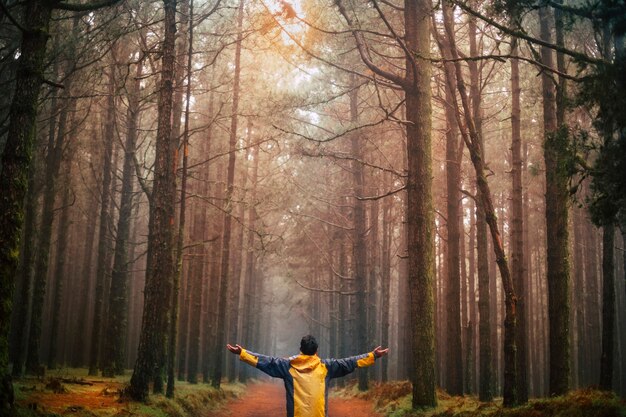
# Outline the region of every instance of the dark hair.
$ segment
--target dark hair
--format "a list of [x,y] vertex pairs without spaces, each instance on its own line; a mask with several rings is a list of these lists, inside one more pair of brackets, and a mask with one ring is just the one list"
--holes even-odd
[[311,335],[305,335],[301,340],[300,350],[303,354],[308,355],[313,355],[317,353],[318,345],[318,344],[315,338]]

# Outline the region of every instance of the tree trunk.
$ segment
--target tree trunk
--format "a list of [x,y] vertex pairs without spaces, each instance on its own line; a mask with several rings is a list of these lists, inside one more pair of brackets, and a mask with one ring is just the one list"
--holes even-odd
[[9,123],[6,143],[1,157],[0,186],[2,193],[0,200],[0,273],[0,377],[3,383],[0,388],[0,408],[5,409],[13,407],[13,393],[10,374],[8,376],[8,345],[15,275],[17,271],[24,212],[24,201],[27,191],[28,177],[34,144],[38,100],[41,84],[44,78],[44,64],[49,24],[52,10],[48,3],[32,0],[26,2],[24,8],[25,24],[30,30],[23,32],[19,58],[15,75],[15,91],[9,112]]
[[[621,222],[621,226],[620,226],[622,238],[623,245],[625,245],[626,247],[626,217],[625,215]],[[625,289],[626,287],[626,250],[622,249],[623,263],[623,267],[624,277]]]
[[[240,327],[242,309],[240,296],[243,264],[244,228],[243,226],[245,214],[245,203],[239,203],[237,213],[239,219],[239,223],[235,225],[235,237],[232,245],[234,250],[232,253],[232,277],[233,283],[230,293],[230,304],[228,340],[240,340],[242,333]],[[248,180],[246,158],[240,161],[239,169],[241,178],[239,186],[242,191],[239,198],[240,201],[245,201]],[[239,362],[238,358],[234,355],[227,355],[228,382],[235,382],[238,372]],[[251,142],[251,132],[248,128],[247,135],[246,146],[250,146]]]
[[[461,304],[461,318],[462,340],[463,370],[463,389],[464,393],[470,393],[471,381],[473,377],[473,373],[470,367],[471,359],[469,352],[473,352],[467,341],[472,339],[467,337],[469,329],[469,314],[468,307],[469,301],[467,267],[464,217],[465,209],[459,192],[459,215],[457,220],[459,233],[459,241],[461,292],[460,296]],[[459,167],[462,161],[457,154],[457,159]],[[459,181],[459,190],[462,184]],[[463,155],[461,150],[458,154]]]
[[221,252],[220,280],[218,308],[218,314],[216,338],[215,365],[213,372],[212,384],[215,388],[219,388],[221,383],[223,355],[226,342],[226,319],[229,279],[229,269],[232,223],[232,213],[236,154],[240,85],[241,62],[243,11],[244,1],[240,0],[238,10],[237,26],[238,30],[235,54],[235,62],[233,86],[233,95],[229,145],[229,156],[227,174],[227,187],[223,210],[223,230]]
[[165,17],[164,22],[165,30],[162,46],[162,59],[161,76],[158,103],[158,118],[154,180],[150,204],[148,251],[146,273],[144,310],[137,359],[128,389],[129,396],[138,401],[147,400],[150,379],[155,377],[155,371],[163,361],[159,356],[165,344],[172,290],[172,278],[175,271],[173,255],[173,231],[175,209],[174,205],[176,189],[175,166],[176,149],[171,138],[171,125],[176,22],[176,0],[164,0]]
[[602,268],[603,278],[602,309],[602,345],[600,364],[600,379],[599,384],[601,389],[609,391],[613,389],[614,346],[615,312],[615,282],[614,277],[615,273],[614,256],[614,241],[615,227],[613,223],[609,223],[603,227],[603,235]]
[[[526,309],[525,305],[526,283],[526,275],[524,259],[523,225],[522,178],[521,137],[521,121],[519,67],[519,59],[511,59],[511,98],[512,102],[511,113],[511,135],[512,139],[511,150],[512,159],[511,164],[512,187],[511,192],[511,268],[515,291],[519,296],[517,304],[517,318],[518,330],[516,334],[517,360],[516,368],[517,376],[517,387],[518,403],[523,404],[528,401],[528,390],[526,352],[527,348],[526,331]],[[518,38],[511,38],[511,55],[515,58],[518,54]]]
[[478,366],[480,362],[478,355],[479,350],[477,345],[478,335],[476,323],[478,323],[476,292],[476,228],[476,217],[475,200],[470,198],[469,214],[470,212],[469,249],[469,272],[468,270],[470,299],[469,308],[469,319],[472,329],[472,343],[471,347],[472,353],[471,359],[472,364],[471,369],[467,364],[467,372],[472,374],[471,384],[469,389],[469,393],[473,394],[477,392],[479,371]]
[[[62,295],[65,276],[65,263],[68,239],[71,181],[71,172],[75,147],[73,143],[75,138],[71,137],[65,157],[64,190],[64,196],[62,202],[62,210],[57,232],[58,238],[53,280],[54,284],[52,296],[53,303],[52,318],[50,334],[50,344],[47,363],[50,370],[56,366],[57,358],[58,329],[60,319]],[[76,107],[76,99],[71,96],[72,93],[75,48],[72,44],[66,54],[67,63],[64,70],[65,82],[64,93],[66,97],[65,104],[59,116],[58,136],[57,141],[62,147],[59,151],[59,166],[63,159],[63,142],[68,130],[73,131],[75,126],[71,126],[67,130],[68,118],[73,120]],[[71,35],[75,40],[78,36],[78,18],[74,16]]]
[[[248,160],[252,159],[253,163],[251,178],[251,185],[252,187],[251,196],[249,200],[248,216],[247,250],[245,254],[245,270],[243,296],[243,332],[244,343],[252,343],[252,328],[254,327],[253,318],[253,298],[260,296],[254,292],[254,281],[257,277],[255,271],[256,266],[255,257],[255,231],[258,217],[256,209],[257,191],[259,160],[259,145],[253,147],[249,152]],[[239,380],[244,383],[247,378],[247,367],[241,367],[240,372]],[[253,139],[252,133],[253,125],[249,119],[248,128]]]
[[[71,187],[71,173],[73,161],[74,137],[72,137],[66,153],[65,170],[63,178],[64,192],[61,207],[62,207],[61,216],[58,223],[56,257],[54,269],[54,286],[52,296],[53,303],[51,328],[50,331],[50,344],[47,364],[49,369],[55,369],[57,362],[57,346],[59,338],[59,327],[61,312],[63,291],[65,276],[67,273],[65,266],[65,261],[67,257],[67,247],[70,238],[68,232],[70,223]],[[74,114],[76,106],[76,100],[70,97],[60,115],[59,130],[59,134],[67,135],[66,128],[68,116]],[[71,74],[66,81],[65,87],[68,97],[71,93]],[[74,126],[69,129],[73,130]]]
[[19,268],[19,275],[21,282],[16,307],[13,311],[14,318],[12,324],[15,328],[12,333],[13,339],[11,344],[13,353],[12,363],[13,363],[12,373],[13,377],[21,377],[23,374],[28,342],[28,332],[32,299],[33,275],[33,264],[36,254],[38,231],[37,220],[39,216],[38,197],[38,166],[37,159],[31,167],[28,179],[28,190],[25,203],[25,215],[23,236],[24,240]]
[[[485,218],[490,230],[495,254],[502,281],[503,290],[505,294],[506,312],[504,323],[504,372],[503,403],[506,408],[516,405],[517,401],[515,388],[516,384],[516,374],[515,370],[516,356],[515,336],[516,328],[516,297],[496,217],[490,190],[484,172],[482,138],[478,135],[470,109],[468,98],[456,47],[455,36],[450,23],[452,16],[444,13],[444,24],[449,44],[451,55],[455,62],[457,88],[460,96],[465,117],[465,126],[460,119],[460,112],[456,112],[457,118],[465,144],[468,148],[476,174],[477,187],[480,192],[480,199],[485,211]],[[447,77],[449,84],[452,80],[451,76]]]
[[[88,331],[87,320],[89,312],[89,301],[92,290],[92,262],[93,258],[94,238],[87,239],[85,249],[82,255],[82,263],[80,275],[81,283],[79,295],[78,316],[75,330],[78,337],[75,350],[76,354],[74,366],[84,366],[87,362],[85,354],[86,352],[87,341],[85,336]],[[94,236],[96,229],[97,219],[94,217],[87,216],[86,220],[88,224],[86,231],[86,236]],[[92,197],[88,213],[96,213],[98,208],[98,203],[97,199]]]
[[[548,307],[549,312],[550,368],[549,394],[553,396],[565,394],[569,390],[570,367],[569,312],[569,280],[568,215],[568,182],[565,158],[568,136],[564,129],[557,130],[555,91],[551,76],[546,72],[542,72],[542,83],[544,124],[544,150],[546,181],[546,216]],[[541,36],[542,40],[550,42],[550,16],[547,7],[539,8]],[[553,68],[552,50],[546,47],[541,48],[542,63],[548,67]]]
[[[390,336],[389,338],[390,328],[390,303],[391,271],[391,249],[393,230],[393,225],[391,219],[393,202],[391,198],[386,198],[383,203],[382,232],[382,249],[381,272],[381,342],[381,346],[389,346]],[[381,365],[381,380],[385,383],[388,379],[388,375],[389,361],[383,361]],[[385,183],[390,186],[389,180]]]
[[[460,180],[460,168],[457,154],[459,145],[458,128],[454,113],[456,109],[453,106],[454,84],[446,84],[445,93],[446,98],[445,115],[447,128],[446,133],[446,173],[447,195],[447,255],[446,259],[447,271],[445,309],[447,313],[446,334],[446,383],[447,391],[452,395],[463,395],[463,375],[462,336],[460,309],[460,286],[461,282],[460,269],[460,226],[459,222]],[[449,4],[444,3],[443,13],[451,15],[453,11]],[[453,63],[447,62],[448,70],[451,75],[453,74]]]
[[[378,286],[380,271],[380,251],[379,228],[379,200],[370,201],[370,216],[368,228],[369,230],[369,250],[367,247],[365,251],[369,254],[368,258],[368,272],[367,295],[366,301],[367,303],[367,323],[373,323],[380,322],[377,313],[377,300],[380,293]],[[368,326],[367,344],[370,348],[377,345],[380,341],[377,336],[377,326]],[[366,369],[370,379],[372,377],[373,371],[381,369],[379,367]],[[373,194],[377,195],[378,186],[369,188],[374,190]],[[376,182],[376,177],[371,180]],[[364,193],[366,189],[364,185]]]
[[123,374],[126,354],[125,346],[128,323],[128,302],[127,293],[130,261],[129,256],[129,244],[134,188],[134,161],[136,149],[137,131],[137,125],[139,114],[140,81],[142,72],[142,61],[137,64],[135,76],[131,81],[128,96],[127,126],[126,139],[124,147],[124,162],[122,174],[121,196],[115,248],[108,305],[109,304],[103,341],[102,370],[103,376],[112,377]]
[[[365,207],[365,202],[359,199],[364,196],[364,179],[363,164],[359,161],[363,159],[362,146],[357,135],[353,134],[351,138],[351,154],[354,159],[351,169],[352,173],[353,211],[353,264],[354,278],[356,285],[356,333],[357,351],[364,352],[368,350],[367,289],[367,258],[366,235],[367,231]],[[353,81],[350,93],[350,106],[351,122],[355,124],[358,122],[358,88]],[[364,372],[358,372],[358,388],[362,391],[368,389],[368,374]]]
[[[491,328],[491,311],[490,304],[491,296],[496,296],[490,294],[490,278],[488,259],[488,242],[485,209],[482,202],[481,190],[477,186],[476,195],[476,251],[479,299],[478,304],[479,326],[479,400],[484,401],[492,401],[494,394],[494,383]],[[472,116],[475,122],[475,127],[480,143],[480,147],[483,151],[481,157],[484,161],[485,156],[482,129],[482,117],[480,87],[480,73],[475,60],[468,62],[470,73],[470,91],[472,106]],[[474,56],[478,55],[476,19],[470,15],[468,27],[469,31],[470,55]]]
[[[103,156],[103,167],[100,206],[100,216],[98,247],[96,266],[96,281],[94,309],[89,361],[89,375],[96,375],[98,371],[102,328],[102,321],[106,275],[109,269],[107,261],[110,248],[108,231],[110,230],[110,199],[112,168],[111,161],[115,130],[115,90],[116,86],[115,75],[115,61],[113,57],[108,76],[108,90],[105,129],[103,140],[105,145]],[[113,54],[115,50],[115,44],[112,49]]]
[[[212,277],[211,272],[211,265],[208,247],[203,244],[199,261],[202,265],[201,272],[202,289],[204,300],[200,300],[200,311],[198,314],[199,319],[190,322],[189,337],[189,355],[187,363],[187,375],[188,379],[193,371],[198,372],[198,362],[202,351],[202,360],[201,367],[204,383],[209,382],[209,366],[210,362],[208,349],[209,344],[209,325],[211,321],[209,300],[211,299],[209,292]],[[205,196],[209,196],[211,188],[210,183],[210,171],[211,165],[205,164],[203,167],[201,177],[204,182],[203,191]],[[207,130],[207,135],[203,142],[203,155],[210,155],[212,146],[212,126],[210,125]],[[202,233],[201,236],[206,236],[208,227],[208,210],[204,209],[201,214]],[[209,95],[209,101],[207,113],[209,117],[214,117],[214,103],[215,99],[213,91]],[[203,329],[202,334],[200,331],[201,324]],[[212,233],[218,232],[213,228]],[[201,351],[200,346],[205,346]],[[201,307],[204,301],[204,308]],[[194,309],[197,307],[194,302]]]
[[[52,113],[46,159],[42,208],[39,241],[35,267],[33,293],[27,356],[26,361],[26,372],[30,374],[37,374],[41,366],[40,353],[43,313],[49,265],[49,259],[52,236],[52,230],[54,219],[54,205],[56,197],[57,178],[59,174],[66,134],[66,127],[69,107],[64,107],[59,116],[58,127],[56,121],[57,101],[55,92],[52,102]],[[57,65],[55,64],[54,77],[58,76]]]
[[[179,218],[176,245],[176,258],[174,267],[173,284],[169,322],[169,334],[167,356],[167,372],[168,376],[166,394],[167,398],[173,398],[176,378],[175,373],[177,347],[179,312],[179,294],[180,284],[183,268],[183,259],[185,224],[186,220],[187,178],[189,147],[189,131],[191,88],[191,79],[193,47],[193,0],[182,1],[181,14],[187,16],[189,27],[186,31],[182,21],[183,28],[181,36],[185,40],[187,30],[189,34],[187,42],[187,62],[185,67],[179,66],[186,69],[185,118],[183,133],[183,160],[182,164]],[[176,148],[176,155],[178,155],[179,143],[177,136],[172,138]],[[174,111],[174,120],[176,120],[176,112]],[[173,128],[173,134],[178,133]],[[177,97],[175,104],[179,101]],[[174,186],[174,195],[176,190]]]
[[586,364],[584,352],[586,333],[585,297],[584,272],[584,264],[583,243],[582,233],[583,224],[582,208],[573,208],[573,230],[574,234],[573,239],[573,256],[573,268],[574,276],[573,287],[575,310],[575,319],[576,325],[574,329],[575,333],[573,342],[576,349],[576,361],[578,365],[576,379],[578,387],[586,385]]
[[407,78],[414,83],[415,89],[405,90],[407,126],[407,145],[408,165],[407,188],[408,264],[411,322],[412,331],[413,391],[412,404],[414,408],[436,405],[435,385],[434,319],[433,282],[435,277],[434,264],[433,229],[434,225],[432,193],[431,120],[431,92],[430,88],[431,66],[427,60],[430,55],[430,17],[432,6],[430,2],[422,0],[414,1],[405,0],[405,35],[407,47],[425,60],[407,59]]

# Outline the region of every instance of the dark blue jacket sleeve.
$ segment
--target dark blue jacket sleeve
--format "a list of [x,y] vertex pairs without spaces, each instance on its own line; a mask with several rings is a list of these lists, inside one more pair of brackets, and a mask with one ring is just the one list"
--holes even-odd
[[270,376],[278,378],[285,378],[289,372],[290,364],[289,359],[272,357],[248,351],[244,349],[240,355],[240,360],[253,366]]
[[372,365],[374,362],[375,358],[372,352],[342,359],[325,359],[324,362],[328,370],[328,378],[335,378],[342,377],[351,373],[358,367],[364,367]]

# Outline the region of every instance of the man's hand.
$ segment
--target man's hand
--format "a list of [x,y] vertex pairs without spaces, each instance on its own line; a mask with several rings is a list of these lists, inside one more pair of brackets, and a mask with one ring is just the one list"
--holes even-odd
[[373,353],[376,358],[379,358],[386,355],[389,351],[389,348],[385,348],[384,350],[381,346],[379,346],[374,349]]
[[234,346],[227,344],[227,349],[234,354],[241,354],[242,351],[242,347],[238,344],[237,344]]

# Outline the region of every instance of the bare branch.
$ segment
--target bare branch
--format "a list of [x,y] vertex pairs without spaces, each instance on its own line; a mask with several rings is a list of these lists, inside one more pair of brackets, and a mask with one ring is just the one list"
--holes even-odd
[[471,8],[463,2],[458,0],[451,0],[453,4],[457,5],[466,12],[478,18],[507,34],[554,50],[584,62],[595,64],[601,64],[605,65],[610,63],[604,60],[591,57],[582,53],[571,50],[542,40],[531,36],[521,31],[512,29],[505,26]]
[[406,185],[393,190],[381,195],[362,197],[356,196],[356,199],[359,200],[365,201],[366,200],[378,200],[395,194],[406,189]]
[[318,288],[313,288],[305,285],[300,282],[296,279],[294,277],[294,281],[301,287],[310,291],[326,293],[331,293],[343,295],[356,295],[359,293],[355,291],[351,292],[347,292],[338,290],[334,290]]
[[106,7],[114,5],[124,0],[100,0],[93,3],[79,4],[73,3],[61,2],[55,5],[54,8],[62,10],[79,12],[92,11]]

